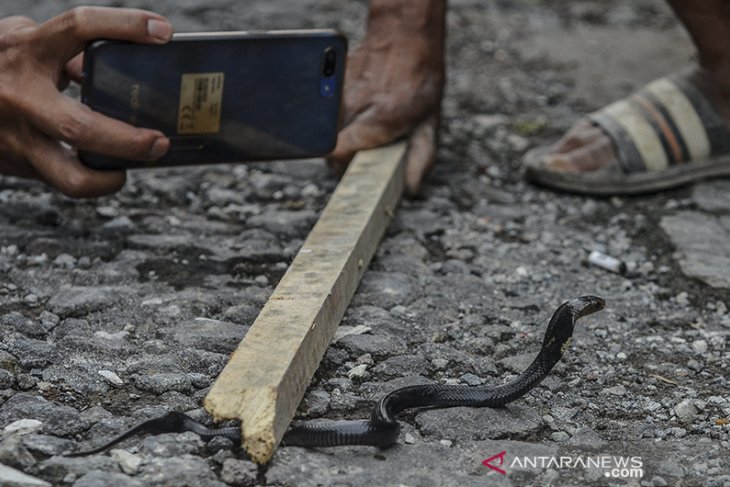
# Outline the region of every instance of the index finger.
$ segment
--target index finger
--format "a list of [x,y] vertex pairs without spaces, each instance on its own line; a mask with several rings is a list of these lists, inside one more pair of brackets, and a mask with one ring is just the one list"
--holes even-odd
[[61,61],[66,62],[83,50],[84,46],[90,41],[102,38],[106,39],[121,40],[140,43],[162,44],[169,41],[173,32],[171,24],[161,15],[144,10],[136,9],[101,7],[77,7],[49,20],[38,27],[37,34],[44,53]]

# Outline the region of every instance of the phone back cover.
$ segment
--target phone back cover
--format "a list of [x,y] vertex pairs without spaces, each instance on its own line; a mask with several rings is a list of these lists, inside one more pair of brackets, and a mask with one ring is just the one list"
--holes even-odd
[[[347,47],[345,38],[331,30],[316,33],[199,35],[179,38],[164,46],[145,46],[116,42],[99,42],[87,51],[82,100],[94,110],[137,126],[159,129],[171,139],[171,150],[162,160],[150,163],[127,161],[83,152],[80,157],[89,166],[104,169],[315,157],[329,153],[336,143],[338,116]],[[325,83],[323,73],[324,53],[327,48],[337,51],[336,73]]]

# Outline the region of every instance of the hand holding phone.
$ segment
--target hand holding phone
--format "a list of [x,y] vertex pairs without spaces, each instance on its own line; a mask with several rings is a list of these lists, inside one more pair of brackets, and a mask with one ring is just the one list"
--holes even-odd
[[162,132],[148,129],[135,128],[92,111],[61,92],[69,80],[81,81],[80,53],[88,41],[99,38],[122,39],[133,42],[161,44],[168,41],[172,33],[172,26],[161,15],[141,10],[92,7],[84,7],[70,10],[39,25],[29,18],[15,16],[0,20],[0,84],[2,91],[0,108],[0,174],[40,179],[71,197],[93,197],[111,193],[121,188],[125,180],[124,172],[97,172],[82,164],[71,147],[131,158],[156,159],[165,153],[169,143]]
[[331,30],[210,33],[176,35],[168,45],[152,46],[121,42],[99,41],[86,48],[81,99],[95,111],[136,126],[158,130],[170,137],[170,151],[162,159],[150,163],[110,157],[84,150],[79,155],[85,164],[98,169],[120,169],[210,163],[317,157],[327,155],[336,144],[347,47],[346,38]]

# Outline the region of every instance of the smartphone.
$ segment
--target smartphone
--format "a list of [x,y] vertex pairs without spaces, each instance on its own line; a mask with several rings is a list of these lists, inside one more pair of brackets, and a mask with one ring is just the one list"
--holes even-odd
[[105,40],[95,41],[85,49],[81,100],[93,110],[136,126],[160,130],[171,139],[171,149],[160,161],[148,162],[125,160],[82,151],[78,155],[86,165],[98,169],[121,169],[214,163],[256,161],[320,157],[332,151],[336,143],[348,42],[342,34],[331,30],[304,30],[298,31],[238,32],[178,34],[166,45],[147,45]]

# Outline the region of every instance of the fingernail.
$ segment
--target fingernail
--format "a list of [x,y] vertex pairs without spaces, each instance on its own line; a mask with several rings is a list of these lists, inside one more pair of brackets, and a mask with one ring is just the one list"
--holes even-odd
[[166,42],[170,40],[173,32],[172,26],[168,22],[154,19],[150,19],[148,22],[148,34],[152,37],[162,42]]
[[169,144],[166,138],[159,138],[154,142],[149,154],[153,160],[157,160],[163,157],[167,152],[169,148]]

